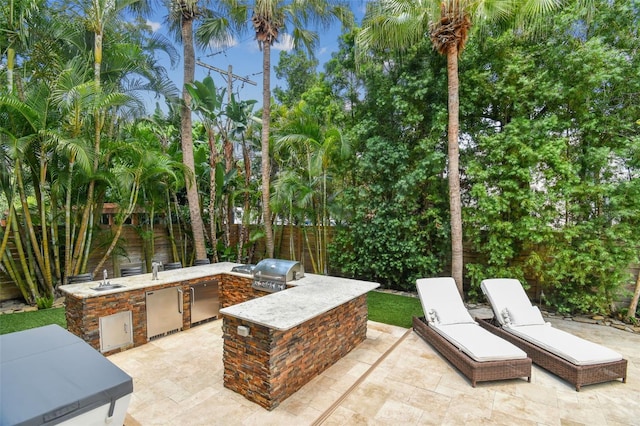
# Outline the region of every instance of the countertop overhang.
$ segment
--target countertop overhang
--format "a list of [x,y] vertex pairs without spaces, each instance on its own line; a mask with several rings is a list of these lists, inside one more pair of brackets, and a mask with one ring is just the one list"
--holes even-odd
[[303,278],[288,283],[292,288],[221,309],[220,313],[278,330],[287,330],[371,291],[379,287],[378,283],[335,277],[311,274],[306,274]]

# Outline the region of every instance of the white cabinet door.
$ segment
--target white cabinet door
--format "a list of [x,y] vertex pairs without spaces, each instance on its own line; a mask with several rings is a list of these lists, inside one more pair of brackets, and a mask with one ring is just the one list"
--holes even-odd
[[124,311],[114,314],[99,318],[100,344],[100,349],[102,353],[128,345],[133,344],[132,321],[132,311]]

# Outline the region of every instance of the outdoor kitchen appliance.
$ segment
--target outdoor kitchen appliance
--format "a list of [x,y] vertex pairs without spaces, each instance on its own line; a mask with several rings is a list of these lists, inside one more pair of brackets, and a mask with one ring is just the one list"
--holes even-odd
[[219,282],[216,280],[213,280],[190,285],[191,301],[191,325],[215,318],[219,315],[220,304],[219,297]]
[[244,264],[233,267],[230,272],[235,272],[245,274],[252,275],[254,269],[255,269],[256,265],[254,264]]
[[151,291],[145,292],[146,300],[147,330],[147,341],[160,337],[182,330],[183,324],[183,291],[181,287],[177,286]]
[[285,290],[288,282],[304,277],[304,269],[300,262],[280,259],[264,259],[257,264],[253,270],[253,281],[252,288],[268,292],[275,292]]

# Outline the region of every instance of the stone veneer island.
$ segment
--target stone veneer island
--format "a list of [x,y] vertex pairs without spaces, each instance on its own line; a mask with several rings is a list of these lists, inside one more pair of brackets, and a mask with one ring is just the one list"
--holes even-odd
[[160,272],[157,280],[152,280],[150,274],[110,279],[111,284],[120,284],[124,287],[103,291],[93,290],[100,282],[74,284],[59,287],[65,295],[68,329],[99,350],[101,349],[99,318],[123,312],[131,312],[132,343],[114,350],[102,351],[107,355],[147,343],[145,292],[171,287],[181,287],[183,296],[183,330],[191,327],[189,286],[205,281],[218,281],[224,344],[223,354],[224,385],[270,411],[308,382],[347,354],[366,338],[368,312],[365,294],[379,286],[377,283],[310,274],[289,283],[286,290],[274,293],[267,293],[251,288],[252,277],[246,274],[230,272],[235,263],[224,262]]

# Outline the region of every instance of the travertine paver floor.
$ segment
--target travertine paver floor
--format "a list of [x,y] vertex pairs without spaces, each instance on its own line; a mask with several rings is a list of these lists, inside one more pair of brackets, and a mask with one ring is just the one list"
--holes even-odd
[[538,425],[640,425],[640,336],[608,327],[551,319],[555,326],[619,351],[629,360],[627,384],[618,381],[584,387],[579,393],[569,384],[534,365],[531,383],[521,380],[481,383],[475,388],[429,345],[410,330],[369,321],[366,341],[337,363],[270,412],[223,387],[221,320],[211,322],[108,357],[134,378],[134,391],[126,422],[126,426],[145,425],[409,425],[449,424]]

